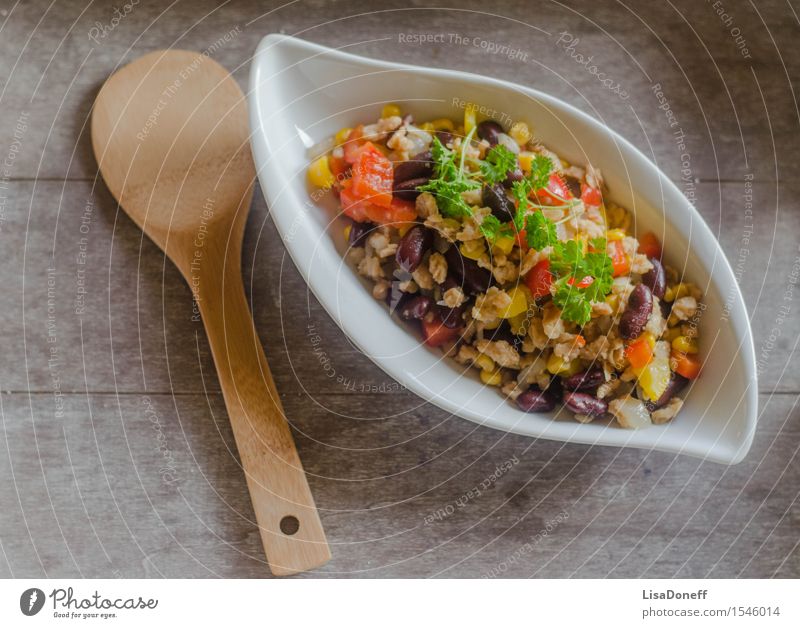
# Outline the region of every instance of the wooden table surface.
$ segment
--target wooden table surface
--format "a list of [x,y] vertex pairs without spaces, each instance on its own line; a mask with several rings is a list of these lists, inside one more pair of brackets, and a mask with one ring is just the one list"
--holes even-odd
[[[174,268],[120,211],[98,177],[87,131],[90,108],[100,85],[115,68],[146,52],[166,47],[206,50],[246,86],[250,58],[260,37],[275,30],[369,56],[484,73],[546,90],[604,121],[643,150],[686,191],[695,190],[696,203],[737,270],[752,320],[760,371],[760,425],[746,461],[732,468],[664,453],[562,444],[500,433],[453,417],[400,388],[351,345],[306,289],[276,234],[261,192],[257,191],[247,228],[244,259],[252,307],[333,550],[333,561],[309,576],[488,577],[796,577],[800,576],[800,410],[800,371],[792,367],[800,325],[795,292],[800,265],[800,149],[796,92],[800,70],[800,25],[795,7],[779,0],[748,2],[497,2],[474,1],[330,2],[106,2],[31,0],[0,9],[0,160],[0,287],[0,418],[0,577],[264,577],[269,575],[202,326],[192,320],[191,293]],[[413,44],[409,34],[440,34],[438,42]],[[620,87],[615,93],[597,78],[590,65]],[[672,126],[656,92],[662,92],[678,126]],[[685,132],[686,151],[677,147],[675,128]],[[502,45],[521,51],[511,59]]]

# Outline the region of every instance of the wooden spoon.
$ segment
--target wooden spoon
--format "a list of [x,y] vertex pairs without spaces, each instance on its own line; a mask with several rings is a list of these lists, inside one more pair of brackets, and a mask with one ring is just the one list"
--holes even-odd
[[331,556],[313,499],[246,301],[241,274],[241,241],[252,196],[255,173],[250,150],[247,109],[243,93],[227,71],[209,57],[193,52],[173,50],[152,52],[114,73],[102,87],[95,103],[91,123],[93,149],[104,180],[123,209],[173,261],[191,287],[208,336],[263,543],[273,574],[287,575],[320,566]]

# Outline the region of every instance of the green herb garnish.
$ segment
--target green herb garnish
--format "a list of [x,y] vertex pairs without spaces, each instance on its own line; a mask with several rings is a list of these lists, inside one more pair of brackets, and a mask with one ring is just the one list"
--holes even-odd
[[472,214],[471,207],[460,197],[463,192],[480,187],[480,183],[471,179],[464,171],[463,151],[460,164],[456,165],[456,153],[444,146],[438,138],[434,137],[431,149],[433,162],[434,176],[425,184],[417,188],[420,192],[431,192],[437,199],[437,204],[442,214],[453,218],[467,216]]
[[[613,267],[611,258],[605,251],[605,240],[599,239],[594,241],[593,245],[598,251],[584,253],[581,244],[574,240],[556,243],[550,258],[550,271],[554,276],[556,289],[553,301],[562,311],[561,318],[584,326],[591,318],[591,302],[603,300],[610,291],[613,281]],[[591,278],[587,286],[581,288],[581,282],[586,278]]]
[[485,160],[480,163],[480,170],[486,184],[491,186],[500,183],[506,179],[509,173],[517,168],[517,155],[501,144],[497,144],[488,151],[486,155]]

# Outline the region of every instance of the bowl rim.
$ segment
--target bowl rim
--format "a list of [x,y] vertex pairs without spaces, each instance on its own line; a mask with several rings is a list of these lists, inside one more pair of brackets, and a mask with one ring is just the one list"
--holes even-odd
[[[365,57],[280,33],[271,33],[261,39],[251,62],[248,93],[252,149],[259,179],[274,222],[294,263],[310,289],[325,310],[354,344],[384,372],[423,399],[453,414],[484,426],[536,438],[591,445],[630,447],[651,451],[656,450],[682,454],[724,464],[736,464],[744,458],[751,447],[758,419],[758,382],[753,335],[743,295],[722,246],[700,213],[668,176],[664,173],[638,148],[611,127],[565,101],[534,88],[478,74],[441,68],[425,67]],[[710,448],[692,447],[688,442],[679,447],[664,444],[635,442],[636,430],[606,429],[601,439],[582,436],[580,428],[568,437],[556,436],[538,429],[528,429],[515,423],[511,428],[486,422],[486,417],[473,414],[466,407],[425,389],[401,370],[387,364],[367,350],[336,314],[309,274],[306,265],[286,239],[274,208],[289,200],[278,199],[271,191],[269,162],[271,153],[261,124],[260,73],[266,61],[265,56],[270,49],[281,45],[293,46],[311,53],[307,58],[324,54],[327,61],[334,60],[385,70],[409,71],[430,76],[444,76],[469,83],[480,83],[514,91],[574,117],[615,142],[620,152],[636,159],[640,166],[655,175],[661,184],[684,201],[679,211],[688,211],[704,239],[711,238],[719,252],[713,268],[706,268],[709,284],[734,303],[734,310],[741,306],[742,313],[728,317],[739,346],[736,354],[743,365],[747,388],[739,402],[745,404],[745,428],[734,449],[719,444]],[[663,214],[665,220],[683,232],[668,215],[662,204],[654,207]],[[727,290],[720,289],[720,283],[725,283]]]

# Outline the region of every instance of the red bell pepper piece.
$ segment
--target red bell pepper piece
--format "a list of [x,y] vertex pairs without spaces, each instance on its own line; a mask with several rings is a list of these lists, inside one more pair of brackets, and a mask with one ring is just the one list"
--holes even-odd
[[534,298],[539,298],[550,295],[550,289],[552,282],[552,275],[549,269],[550,265],[549,260],[542,260],[535,265],[525,276],[525,282]]

